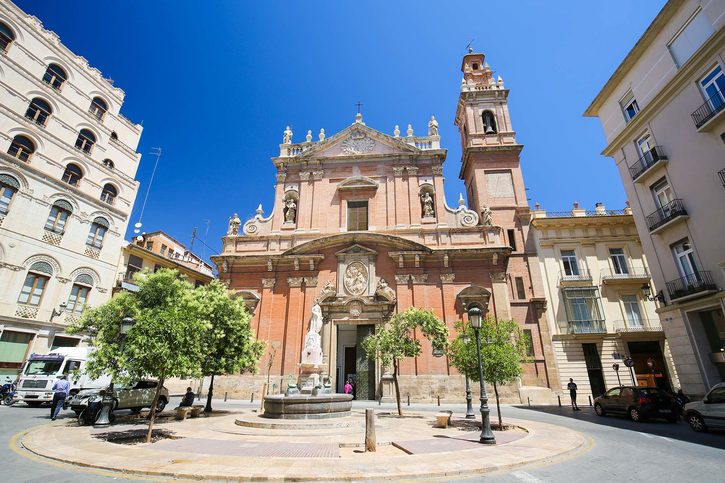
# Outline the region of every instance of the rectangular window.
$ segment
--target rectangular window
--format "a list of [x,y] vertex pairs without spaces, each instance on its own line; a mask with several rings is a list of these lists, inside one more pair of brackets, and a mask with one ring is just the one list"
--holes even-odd
[[517,294],[517,298],[521,300],[527,299],[526,298],[526,293],[524,285],[523,277],[515,277],[515,282]]
[[640,157],[648,155],[654,146],[651,135],[648,131],[647,133],[638,138],[636,142]]
[[569,322],[591,322],[603,320],[601,306],[597,287],[587,287],[585,288],[568,288],[563,290],[565,301],[566,312]]
[[151,251],[153,248],[153,242],[151,241],[147,241],[145,247],[147,250]]
[[526,357],[534,357],[535,353],[534,349],[534,345],[532,331],[533,330],[527,329],[522,330],[526,340]]
[[694,251],[688,239],[685,239],[672,246],[672,248],[675,258],[677,267],[682,277],[686,277],[690,283],[691,282],[700,281],[700,276],[694,255]]
[[574,250],[561,250],[561,256],[564,269],[564,275],[571,277],[575,277],[579,276],[579,269],[576,257]]
[[135,255],[130,255],[128,261],[126,278],[130,279],[134,273],[141,271],[143,267],[143,260],[139,257]]
[[629,273],[628,267],[623,248],[610,248],[609,250],[610,256],[615,274],[620,275],[625,275]]
[[708,18],[702,12],[699,8],[690,18],[683,27],[668,44],[668,48],[677,66],[681,67],[699,48],[714,33],[714,29]]
[[5,214],[9,212],[9,206],[10,202],[16,191],[14,187],[0,183],[0,214]]
[[700,86],[711,108],[716,111],[720,110],[725,102],[725,74],[720,66],[718,65],[708,73],[700,82]]
[[160,254],[163,256],[165,256],[168,248],[165,244],[162,244]]
[[20,296],[18,300],[19,303],[28,305],[37,306],[39,305],[46,286],[49,279],[49,277],[34,273],[28,273],[28,274],[21,290]]
[[68,218],[70,214],[68,211],[54,205],[51,210],[50,214],[45,225],[45,229],[56,233],[63,234],[64,232],[64,227]]
[[626,121],[628,122],[640,111],[638,104],[631,91],[628,91],[625,95],[620,101],[620,105]]
[[622,301],[624,305],[625,309],[625,313],[627,318],[627,323],[630,328],[642,328],[642,319],[638,301],[636,295],[629,295],[622,295]]
[[669,215],[669,211],[671,208],[670,204],[675,198],[672,190],[666,178],[662,178],[655,183],[650,188],[656,203],[658,209],[662,210],[665,217]]
[[513,251],[517,250],[515,234],[515,230],[511,229],[510,228],[507,232],[509,245]]
[[368,201],[347,201],[347,231],[363,231],[368,230]]
[[80,314],[83,310],[87,300],[90,291],[90,287],[78,284],[74,284],[69,298],[67,303],[66,310],[76,314]]

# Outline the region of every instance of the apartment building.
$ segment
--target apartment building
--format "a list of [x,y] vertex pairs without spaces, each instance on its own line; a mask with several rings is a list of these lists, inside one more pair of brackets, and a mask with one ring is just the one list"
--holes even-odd
[[[547,212],[537,207],[532,213],[531,231],[538,255],[538,262],[544,283],[544,289],[550,308],[546,313],[552,339],[551,343],[560,377],[559,388],[564,393],[570,378],[574,379],[583,395],[596,397],[610,388],[623,384],[662,387],[669,390],[679,387],[677,373],[672,362],[668,343],[656,312],[653,294],[654,289],[646,259],[630,209],[608,210],[600,203],[595,210],[585,210],[576,203],[570,212]],[[627,366],[628,358],[632,363],[632,371]]]
[[163,231],[156,231],[151,233],[145,233],[134,238],[132,242],[124,242],[119,263],[117,281],[114,291],[123,290],[136,291],[138,288],[133,275],[145,269],[153,271],[163,268],[177,269],[190,283],[196,286],[209,284],[214,277],[214,273],[212,267],[200,257],[187,250],[185,246]]
[[140,159],[137,149],[142,127],[130,121],[120,113],[125,93],[85,60],[63,45],[56,34],[45,29],[37,18],[28,15],[10,2],[4,1],[0,16],[0,379],[14,378],[22,362],[30,352],[43,353],[57,347],[78,345],[81,338],[64,334],[67,324],[78,318],[86,305],[100,305],[110,297],[114,286],[121,245],[138,188],[138,182],[134,179]]
[[599,117],[607,140],[603,154],[613,158],[619,169],[645,253],[650,263],[659,306],[657,312],[669,344],[680,381],[686,394],[700,395],[713,384],[725,380],[725,319],[723,315],[725,295],[725,248],[722,242],[725,225],[722,209],[725,204],[725,28],[725,1],[669,0],[585,111],[585,116]]

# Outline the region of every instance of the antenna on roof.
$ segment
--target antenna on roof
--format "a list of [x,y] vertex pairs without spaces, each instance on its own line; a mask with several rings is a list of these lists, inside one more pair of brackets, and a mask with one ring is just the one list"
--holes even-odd
[[157,157],[148,186],[146,192],[139,217],[138,222],[134,224],[134,234],[138,236],[136,237],[137,241],[141,241],[142,239],[141,235],[139,235],[142,224],[142,220],[146,204],[150,191],[159,162],[161,156],[162,150],[160,147],[152,147],[150,154]]
[[194,227],[192,234],[191,241],[190,245],[189,252],[192,252],[196,236],[197,236],[197,227]]

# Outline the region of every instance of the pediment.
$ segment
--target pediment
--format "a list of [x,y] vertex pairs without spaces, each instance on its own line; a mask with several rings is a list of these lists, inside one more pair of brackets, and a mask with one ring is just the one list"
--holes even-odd
[[366,189],[371,190],[377,190],[379,184],[371,178],[363,176],[354,176],[348,178],[341,182],[337,185],[337,189],[341,191],[360,190]]
[[406,154],[421,152],[419,149],[406,143],[404,138],[397,138],[368,127],[361,123],[356,123],[304,152],[300,157],[331,158],[370,155]]
[[335,255],[348,255],[352,254],[373,255],[377,255],[378,252],[374,250],[359,244],[354,244],[346,248],[335,253]]

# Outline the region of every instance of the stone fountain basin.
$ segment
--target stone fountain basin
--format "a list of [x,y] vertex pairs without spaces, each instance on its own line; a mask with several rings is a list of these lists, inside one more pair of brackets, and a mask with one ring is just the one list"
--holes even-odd
[[264,413],[262,417],[274,419],[319,419],[345,417],[350,415],[352,404],[352,394],[327,394],[314,396],[302,394],[288,396],[282,395],[265,396],[264,405]]

